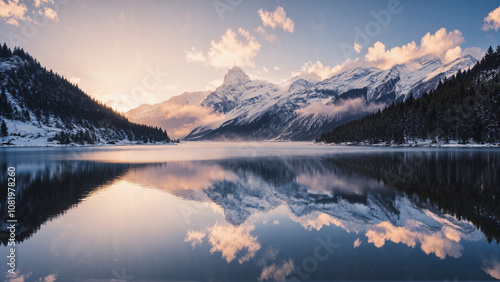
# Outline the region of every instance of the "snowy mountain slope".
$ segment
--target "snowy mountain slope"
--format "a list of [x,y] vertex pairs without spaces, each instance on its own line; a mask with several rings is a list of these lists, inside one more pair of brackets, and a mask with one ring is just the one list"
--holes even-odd
[[61,144],[127,144],[139,142],[144,143],[162,141],[169,141],[166,132],[160,129],[130,123],[127,119],[110,108],[94,100],[77,87],[58,75],[45,69],[32,57],[21,49],[15,47],[14,51],[0,57],[0,122],[4,122],[6,126],[7,136],[0,136],[0,143],[9,145],[26,146],[41,146]]
[[449,77],[461,69],[466,69],[478,62],[472,56],[466,56],[445,64],[436,56],[424,56],[384,70],[373,67],[357,67],[345,70],[325,80],[315,83],[300,79],[295,80],[286,90],[279,89],[276,85],[259,81],[253,81],[239,68],[233,67],[224,78],[224,83],[207,97],[201,105],[212,108],[215,112],[224,114],[224,118],[214,123],[195,128],[185,139],[190,140],[213,139],[232,139],[236,138],[274,140],[312,140],[320,136],[322,132],[328,131],[339,125],[379,109],[391,102],[403,100],[412,93],[416,97],[436,87],[441,79]]

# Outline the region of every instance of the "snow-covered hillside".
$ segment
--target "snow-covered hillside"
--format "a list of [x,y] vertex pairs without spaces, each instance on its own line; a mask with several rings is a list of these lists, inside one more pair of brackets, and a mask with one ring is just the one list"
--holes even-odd
[[0,58],[0,122],[2,129],[0,137],[0,144],[20,146],[43,146],[61,144],[123,144],[159,142],[168,142],[169,139],[165,131],[160,129],[131,123],[125,118],[110,108],[99,103],[91,98],[77,87],[58,75],[45,69],[32,57],[21,49],[16,49]]

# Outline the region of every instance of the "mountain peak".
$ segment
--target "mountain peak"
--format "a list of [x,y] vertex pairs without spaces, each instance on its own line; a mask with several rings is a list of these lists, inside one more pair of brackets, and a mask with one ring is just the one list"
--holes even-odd
[[298,78],[291,84],[288,90],[288,92],[291,92],[301,90],[308,88],[312,85],[314,84],[309,81],[301,78]]
[[236,66],[233,66],[224,77],[224,84],[232,84],[237,83],[239,84],[247,82],[251,80],[247,74],[240,68]]

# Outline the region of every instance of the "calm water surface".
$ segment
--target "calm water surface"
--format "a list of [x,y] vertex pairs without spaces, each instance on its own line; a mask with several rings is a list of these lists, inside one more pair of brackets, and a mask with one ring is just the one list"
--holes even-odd
[[[307,143],[187,143],[179,145],[83,148],[0,148],[1,211],[0,280],[25,281],[182,281],[332,280],[434,280],[438,281],[493,280],[500,278],[500,149],[382,148],[321,146]],[[7,169],[10,165],[16,168],[17,197],[16,212],[16,275],[7,275],[8,235],[7,228]]]

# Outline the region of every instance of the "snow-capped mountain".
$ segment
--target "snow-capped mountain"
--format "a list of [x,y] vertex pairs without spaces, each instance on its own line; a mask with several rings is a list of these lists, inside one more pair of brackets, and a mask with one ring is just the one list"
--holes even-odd
[[358,67],[347,69],[327,79],[315,83],[302,79],[297,79],[286,89],[281,89],[277,85],[261,81],[252,81],[239,67],[233,67],[225,76],[224,83],[208,96],[201,104],[224,116],[217,121],[194,129],[185,139],[190,140],[223,139],[293,140],[312,140],[337,126],[382,108],[389,103],[403,100],[411,94],[415,97],[435,88],[442,79],[449,77],[461,69],[468,69],[478,61],[469,55],[444,64],[437,56],[423,56],[384,70],[373,67]]

